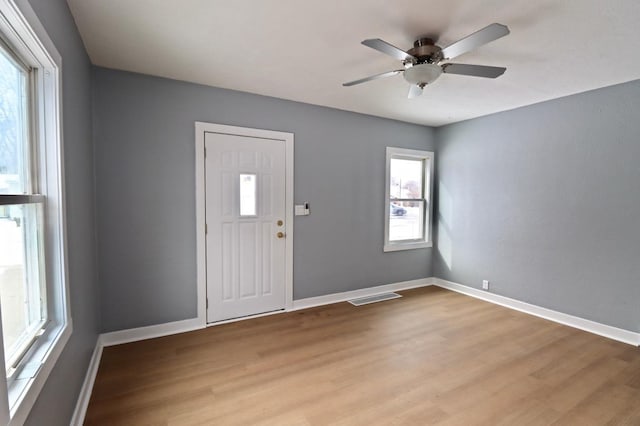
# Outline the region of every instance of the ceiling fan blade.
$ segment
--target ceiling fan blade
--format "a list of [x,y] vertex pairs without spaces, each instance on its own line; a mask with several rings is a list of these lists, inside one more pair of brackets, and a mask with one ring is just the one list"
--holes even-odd
[[445,59],[451,59],[470,51],[504,36],[508,35],[510,32],[507,26],[498,23],[494,23],[442,49],[442,54]]
[[415,85],[411,85],[409,90],[408,97],[410,99],[416,98],[416,97],[420,96],[423,92],[423,88],[419,86],[414,84]]
[[398,74],[404,71],[405,70],[393,70],[395,71],[391,71],[371,76],[363,78],[358,80],[352,81],[345,83],[343,83],[343,86],[347,87],[378,79],[393,76]]
[[407,59],[415,59],[415,57],[400,49],[380,39],[368,39],[361,42],[366,46],[391,56],[399,60],[403,61]]
[[448,63],[443,65],[442,64],[443,73],[464,75],[469,76],[491,78],[496,78],[502,75],[507,69],[503,67],[498,67],[478,65],[464,64]]

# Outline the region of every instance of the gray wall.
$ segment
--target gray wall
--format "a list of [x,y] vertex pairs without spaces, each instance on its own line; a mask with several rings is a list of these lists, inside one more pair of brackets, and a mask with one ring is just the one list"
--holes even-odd
[[332,109],[170,80],[94,67],[94,139],[96,155],[98,249],[103,331],[111,331],[196,317],[196,283],[194,145],[194,121],[200,121],[291,132],[295,133],[295,203],[310,202],[311,215],[294,219],[294,298],[298,299],[431,276],[431,249],[383,253],[383,229],[385,146],[394,146],[418,149],[434,149],[433,129]]
[[68,425],[97,339],[99,314],[95,252],[93,153],[91,137],[91,66],[65,0],[29,0],[31,5],[62,57],[63,103],[64,158],[65,164],[68,258],[71,307],[74,331],[67,345],[50,375],[27,421],[30,425]]
[[545,307],[634,331],[640,331],[640,222],[640,82],[636,81],[447,126],[437,130],[438,150],[438,246],[434,256],[435,276],[480,288],[482,279],[490,279],[492,292]]

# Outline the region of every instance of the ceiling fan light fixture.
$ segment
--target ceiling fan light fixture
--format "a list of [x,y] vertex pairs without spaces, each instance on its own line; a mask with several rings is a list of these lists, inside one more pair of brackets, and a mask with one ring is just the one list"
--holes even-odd
[[430,84],[436,80],[442,73],[441,67],[435,64],[424,63],[412,66],[404,71],[404,77],[407,82],[411,84],[421,85]]

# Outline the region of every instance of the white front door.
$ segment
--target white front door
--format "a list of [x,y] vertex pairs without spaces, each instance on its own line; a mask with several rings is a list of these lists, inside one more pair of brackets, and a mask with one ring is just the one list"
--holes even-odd
[[207,323],[284,309],[285,301],[285,141],[218,133],[205,133],[205,174],[206,192],[205,201],[207,233],[206,237]]

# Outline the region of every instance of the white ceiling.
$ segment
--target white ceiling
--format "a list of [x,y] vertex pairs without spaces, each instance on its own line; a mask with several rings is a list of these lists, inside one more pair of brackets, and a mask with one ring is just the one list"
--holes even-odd
[[[337,0],[68,0],[92,62],[97,65],[298,101],[427,125],[437,126],[640,78],[640,1],[632,0]],[[493,22],[505,24],[511,29],[510,35],[457,58],[454,62],[506,66],[507,72],[496,80],[445,74],[425,90],[421,98],[407,99],[408,85],[400,75],[347,88],[341,86],[343,82],[398,68],[400,62],[360,44],[366,38],[380,38],[403,49],[409,49],[419,35],[435,35],[443,47]]]

